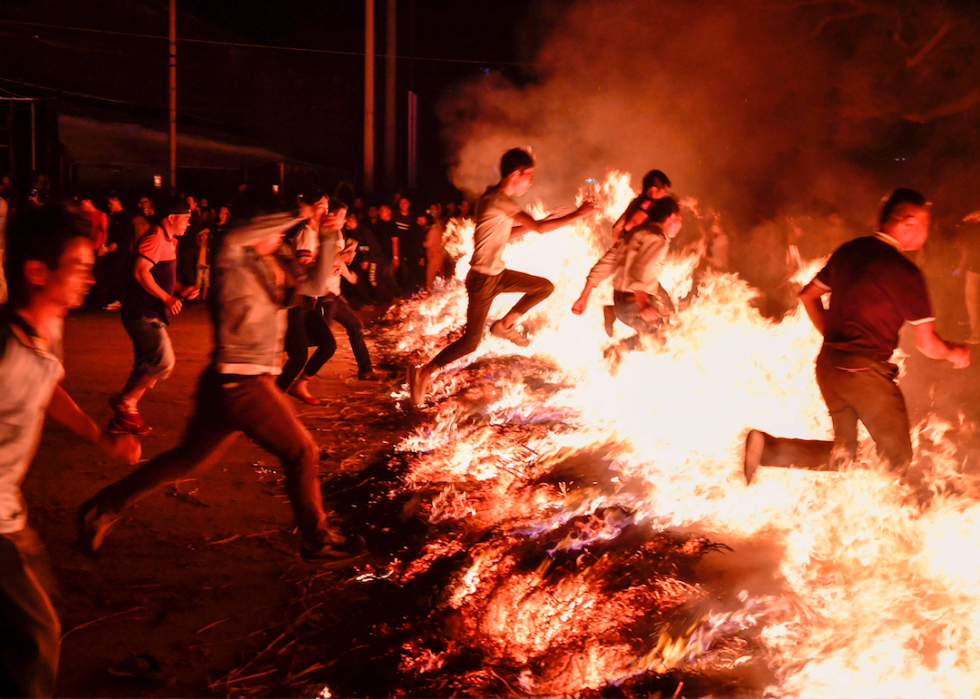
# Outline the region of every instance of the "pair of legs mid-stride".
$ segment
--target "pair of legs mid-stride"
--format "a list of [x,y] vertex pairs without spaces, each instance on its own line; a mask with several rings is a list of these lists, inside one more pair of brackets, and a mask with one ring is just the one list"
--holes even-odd
[[487,275],[470,269],[465,282],[468,298],[466,326],[463,336],[446,347],[423,367],[410,367],[408,379],[412,404],[418,406],[422,404],[433,374],[438,369],[475,351],[481,342],[486,321],[494,298],[501,293],[523,292],[525,294],[506,315],[492,324],[490,330],[493,335],[510,341],[522,347],[529,345],[529,340],[516,329],[515,324],[519,317],[549,297],[554,292],[554,285],[547,279],[520,272],[505,270],[497,275]]

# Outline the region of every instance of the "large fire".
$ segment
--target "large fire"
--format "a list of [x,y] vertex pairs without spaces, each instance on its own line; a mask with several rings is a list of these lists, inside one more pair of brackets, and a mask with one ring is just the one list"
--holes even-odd
[[[421,493],[434,535],[422,556],[395,572],[405,581],[445,556],[465,560],[442,596],[448,642],[428,647],[423,639],[406,645],[404,672],[432,673],[463,651],[482,654],[486,667],[510,667],[512,677],[484,669],[460,679],[459,688],[531,695],[575,694],[645,682],[672,672],[689,677],[715,673],[729,693],[792,696],[980,697],[980,510],[977,477],[967,471],[956,441],[966,428],[931,416],[913,431],[918,466],[925,469],[935,498],[921,508],[903,485],[877,464],[867,436],[862,443],[862,464],[840,474],[764,468],[751,488],[741,476],[741,445],[749,426],[786,436],[827,438],[832,429],[812,373],[821,338],[799,308],[778,322],[764,319],[752,304],[757,292],[736,276],[709,271],[690,295],[703,244],[674,251],[662,282],[679,308],[661,344],[624,355],[615,365],[606,360],[601,305],[612,302],[609,284],[599,287],[581,318],[569,312],[589,269],[608,243],[608,224],[634,195],[627,176],[614,172],[597,188],[601,213],[595,219],[544,235],[527,235],[504,253],[509,268],[545,276],[556,283],[555,294],[523,320],[534,339],[525,350],[488,336],[477,352],[436,375],[423,426],[397,447],[408,463],[403,488]],[[403,362],[431,357],[464,322],[466,298],[460,282],[468,268],[465,254],[446,289],[400,308],[391,353]],[[454,231],[462,253],[472,241],[472,229]],[[489,317],[498,317],[515,298],[501,297]],[[798,274],[805,282],[820,268],[817,260]],[[407,391],[392,396],[407,408]],[[618,324],[620,339],[632,331]]]

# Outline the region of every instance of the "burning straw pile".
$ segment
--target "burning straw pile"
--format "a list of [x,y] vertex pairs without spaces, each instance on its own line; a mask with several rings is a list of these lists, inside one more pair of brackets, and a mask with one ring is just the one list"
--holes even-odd
[[[489,338],[478,352],[437,376],[426,408],[412,412],[403,387],[390,396],[410,427],[390,454],[349,480],[341,509],[348,521],[357,521],[379,563],[359,569],[349,583],[364,598],[340,668],[308,673],[295,687],[338,694],[555,696],[567,695],[980,696],[980,558],[966,554],[980,543],[979,481],[962,446],[969,428],[928,417],[912,437],[936,498],[924,509],[912,504],[906,489],[875,463],[870,442],[863,440],[863,464],[841,474],[765,470],[750,489],[740,478],[741,442],[749,425],[780,434],[825,439],[831,428],[811,373],[820,338],[798,310],[774,324],[753,309],[754,291],[734,275],[709,273],[692,289],[701,246],[674,252],[665,284],[680,309],[660,346],[626,355],[616,367],[605,362],[600,295],[583,318],[567,312],[604,240],[596,222],[522,240],[507,250],[508,266],[553,279],[558,292],[526,320],[535,340],[526,350]],[[397,366],[429,356],[465,321],[465,295],[458,280],[431,296],[395,308],[378,348]],[[613,173],[600,190],[610,219],[631,195],[626,177]]]

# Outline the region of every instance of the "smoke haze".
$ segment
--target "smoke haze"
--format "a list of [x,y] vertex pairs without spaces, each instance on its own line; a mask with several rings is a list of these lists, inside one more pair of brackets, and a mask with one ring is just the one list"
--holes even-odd
[[533,195],[551,204],[567,204],[587,177],[601,178],[610,168],[631,172],[634,183],[651,167],[666,171],[680,196],[692,195],[745,228],[790,212],[835,210],[862,226],[871,223],[882,194],[897,186],[914,186],[959,212],[979,208],[967,195],[977,148],[975,121],[980,101],[980,68],[975,60],[977,31],[968,11],[928,2],[791,2],[751,3],[626,0],[580,0],[562,13],[536,57],[536,83],[518,87],[495,73],[461,87],[439,109],[454,160],[452,179],[464,191],[476,195],[496,179],[498,158],[508,147],[531,146],[539,162]]

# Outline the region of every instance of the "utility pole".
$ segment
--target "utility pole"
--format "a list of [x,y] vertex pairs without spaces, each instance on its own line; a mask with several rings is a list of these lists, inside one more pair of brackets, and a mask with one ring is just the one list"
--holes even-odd
[[365,0],[366,21],[365,38],[365,66],[364,115],[364,187],[367,192],[373,192],[374,186],[374,149],[375,73],[375,41],[374,0]]
[[170,186],[171,194],[176,194],[177,182],[176,172],[177,166],[177,136],[176,107],[177,99],[176,18],[176,0],[169,0],[169,148],[170,170]]
[[385,120],[385,174],[388,185],[394,187],[396,180],[396,65],[397,30],[396,8],[397,0],[387,0],[386,7],[386,65]]

